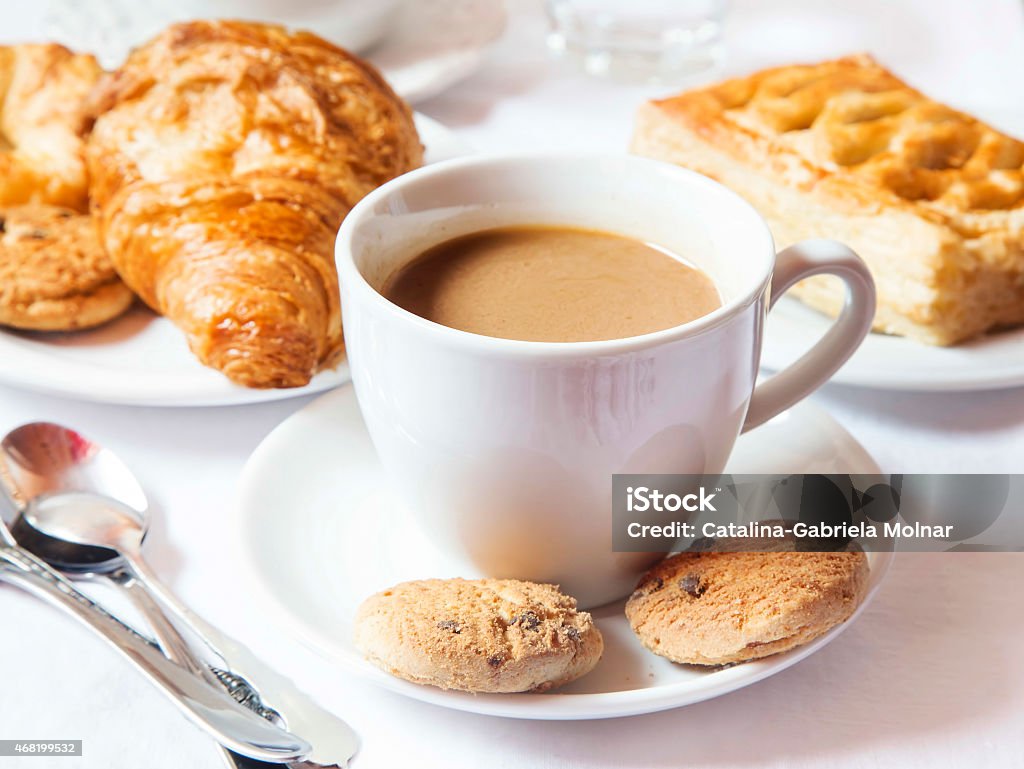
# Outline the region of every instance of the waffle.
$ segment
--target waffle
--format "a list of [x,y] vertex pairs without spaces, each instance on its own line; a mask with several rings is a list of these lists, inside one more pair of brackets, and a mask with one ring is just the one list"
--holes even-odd
[[[685,166],[720,180],[748,199],[766,218],[780,248],[805,238],[826,237],[846,242],[868,262],[879,290],[875,329],[938,345],[954,344],[993,329],[1024,323],[1024,144],[963,113],[936,102],[907,85],[866,55],[857,55],[815,65],[776,68],[644,105],[639,112],[632,151]],[[820,277],[802,282],[792,290],[808,305],[834,315],[843,306],[843,286],[836,278]]]

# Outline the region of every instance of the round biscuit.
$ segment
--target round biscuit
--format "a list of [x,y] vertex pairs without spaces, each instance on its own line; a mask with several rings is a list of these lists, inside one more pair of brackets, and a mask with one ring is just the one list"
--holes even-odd
[[588,613],[577,611],[575,599],[561,593],[555,586],[512,580],[488,579],[434,579],[402,583],[368,598],[358,610],[355,627],[355,643],[371,662],[392,674],[417,683],[470,692],[503,692],[546,691],[582,676],[596,665],[603,650],[602,636]]
[[751,660],[782,652],[808,642],[849,618],[865,594],[869,566],[863,552],[683,552],[660,562],[642,578],[624,608],[632,629],[647,649],[674,662],[701,665],[723,665]]
[[0,324],[33,331],[64,331],[94,327],[123,314],[132,304],[133,294],[120,279],[98,240],[91,217],[60,207],[45,205],[25,205],[0,209]]

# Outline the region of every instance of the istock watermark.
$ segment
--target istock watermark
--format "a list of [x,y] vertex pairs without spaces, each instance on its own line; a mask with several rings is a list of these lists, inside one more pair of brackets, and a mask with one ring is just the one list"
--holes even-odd
[[717,487],[714,492],[709,494],[704,486],[700,486],[697,491],[682,495],[671,493],[665,494],[657,489],[652,489],[646,486],[626,487],[626,498],[627,510],[631,512],[646,512],[650,510],[658,512],[676,512],[682,510],[689,512],[716,512],[713,502],[715,495],[722,490]]
[[1024,551],[1024,475],[838,475],[720,475],[617,475],[613,477],[613,549],[621,553],[680,549],[749,550],[785,549],[818,551],[857,547],[866,550],[983,550]]

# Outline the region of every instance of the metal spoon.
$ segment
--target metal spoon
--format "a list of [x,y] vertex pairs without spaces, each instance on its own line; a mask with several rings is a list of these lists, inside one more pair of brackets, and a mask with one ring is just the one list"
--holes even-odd
[[[167,658],[216,686],[222,686],[222,682],[211,668],[196,657],[185,640],[169,621],[159,606],[140,583],[134,572],[119,553],[104,547],[96,547],[69,542],[52,537],[32,525],[24,513],[30,510],[43,510],[52,515],[67,505],[96,504],[97,496],[73,493],[57,493],[31,499],[10,526],[11,532],[19,544],[51,565],[76,579],[101,578],[108,580],[124,592],[146,620]],[[138,515],[136,511],[126,507],[125,514]]]
[[[0,581],[16,585],[71,614],[95,631],[124,656],[195,724],[213,736],[219,743],[231,746],[234,750],[261,759],[282,762],[301,757],[310,751],[308,744],[262,719],[243,707],[222,690],[208,685],[170,661],[146,639],[105,611],[58,573],[17,544],[0,515]],[[0,508],[7,507],[6,499],[0,495]]]
[[[77,579],[89,579],[96,578],[108,581],[122,590],[145,618],[164,654],[169,660],[206,679],[218,688],[228,685],[227,673],[214,670],[198,660],[182,637],[119,554],[109,549],[71,543],[53,538],[34,528],[21,514],[10,528],[20,544],[45,561]],[[269,769],[277,765],[247,758],[219,744],[218,751],[228,769]],[[239,688],[228,688],[228,693],[259,715],[279,725],[284,725],[279,715],[244,697],[238,697]],[[43,498],[43,507],[50,507],[75,504],[78,494],[56,494]],[[30,500],[29,509],[40,503]],[[226,678],[217,678],[217,671]]]
[[[142,556],[142,543],[147,530],[144,521],[129,507],[115,500],[88,492],[64,492],[33,497],[22,511],[22,517],[33,529],[55,540],[114,552],[123,560],[125,568],[135,580],[141,592],[148,594],[166,611],[170,612],[179,624],[202,643],[195,649],[178,635],[168,640],[173,648],[165,650],[170,658],[179,661],[215,683],[219,679],[210,671],[210,667],[227,668],[224,657],[197,625],[195,617],[160,581]],[[147,620],[153,616],[147,611]],[[205,657],[206,665],[199,657]]]
[[[213,674],[237,696],[268,717],[280,717],[265,706],[249,681],[255,681],[264,698],[287,713],[287,726],[311,739],[314,748],[304,764],[345,765],[358,748],[358,740],[347,724],[322,708],[299,691],[293,683],[271,669],[240,644],[194,614],[161,584],[143,559],[141,549],[148,525],[145,494],[128,469],[110,452],[73,431],[48,423],[34,423],[15,430],[0,442],[0,461],[15,466],[4,485],[15,488],[23,511],[15,534],[35,546],[43,557],[71,573],[104,573],[129,590],[161,641],[172,641],[168,655],[184,655],[195,661],[199,656],[214,664]],[[154,598],[177,619],[177,629],[153,602]],[[198,644],[172,643],[181,639],[180,629]]]
[[59,511],[65,502],[96,506],[108,500],[120,503],[125,514],[133,516],[141,530],[145,533],[148,502],[144,492],[130,470],[110,451],[90,441],[80,434],[53,423],[30,423],[10,432],[0,444],[0,480],[22,515],[11,523],[12,533],[20,544],[64,572],[82,576],[97,574],[108,576],[124,590],[149,623],[168,658],[216,685],[221,685],[207,665],[201,663],[178,632],[169,623],[120,554],[108,547],[95,547],[62,541],[36,529],[23,517],[26,509],[42,504],[51,512]]

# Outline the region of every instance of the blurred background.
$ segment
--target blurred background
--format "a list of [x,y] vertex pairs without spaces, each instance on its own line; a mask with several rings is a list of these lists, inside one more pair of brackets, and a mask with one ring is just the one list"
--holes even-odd
[[[509,108],[527,94],[536,107],[571,111],[574,97],[624,89],[648,94],[768,65],[821,59],[858,51],[869,51],[912,83],[959,106],[976,109],[1021,108],[1024,100],[1024,5],[1017,0],[629,0],[287,0],[46,0],[34,3],[2,0],[6,18],[0,29],[0,41],[52,37],[77,48],[96,52],[106,66],[115,66],[132,46],[175,19],[218,16],[258,18],[309,29],[366,55],[380,66],[405,97],[418,104],[442,96],[422,111],[463,124],[486,120],[492,109]],[[507,125],[507,142],[535,144],[536,125],[524,140],[523,121]],[[610,123],[628,124],[628,117],[604,114],[605,121],[573,138],[589,145],[586,134],[611,130]],[[581,71],[605,80],[600,88]]]

